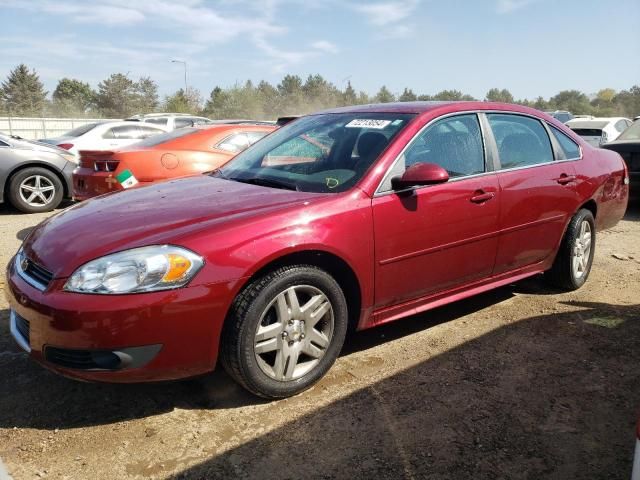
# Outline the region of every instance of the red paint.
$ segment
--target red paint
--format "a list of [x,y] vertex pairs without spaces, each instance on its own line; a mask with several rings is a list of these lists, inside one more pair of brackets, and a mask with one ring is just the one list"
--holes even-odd
[[[625,167],[619,154],[592,148],[560,123],[540,112],[519,106],[477,102],[444,104],[396,104],[376,106],[373,110],[403,112],[419,114],[393,142],[356,187],[342,194],[326,194],[295,192],[233,182],[207,176],[186,178],[95,199],[75,206],[41,223],[23,244],[28,257],[54,273],[55,280],[44,293],[24,283],[9,266],[7,296],[11,308],[32,322],[32,356],[41,361],[44,345],[72,348],[119,348],[160,343],[164,346],[156,358],[145,368],[113,372],[84,372],[56,369],[62,373],[87,379],[123,382],[180,378],[209,371],[216,365],[221,328],[232,300],[256,272],[291,252],[320,251],[337,256],[351,268],[359,284],[361,303],[358,326],[362,329],[419,312],[533,275],[550,268],[570,217],[589,201],[597,207],[596,222],[598,229],[611,227],[621,219],[627,205],[628,187],[624,185]],[[505,172],[497,172],[416,188],[413,192],[373,194],[398,154],[425,124],[445,114],[470,110],[498,110],[519,112],[536,116],[566,133],[582,147],[583,159]],[[119,296],[85,295],[61,291],[65,281],[83,263],[113,252],[139,246],[168,243],[183,246],[205,257],[206,264],[187,287],[171,291]]]

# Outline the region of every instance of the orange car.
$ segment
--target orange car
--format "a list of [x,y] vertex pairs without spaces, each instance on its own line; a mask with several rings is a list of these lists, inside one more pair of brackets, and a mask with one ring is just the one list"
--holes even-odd
[[85,200],[99,195],[140,185],[149,184],[173,178],[195,174],[216,169],[224,164],[238,153],[277,128],[275,125],[256,123],[244,123],[242,124],[220,124],[185,128],[153,136],[128,147],[111,151],[81,151],[80,166],[73,171],[73,199],[78,200]]

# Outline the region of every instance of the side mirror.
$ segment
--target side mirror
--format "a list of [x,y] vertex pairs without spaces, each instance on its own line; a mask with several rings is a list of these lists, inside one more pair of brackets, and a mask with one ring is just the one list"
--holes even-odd
[[430,185],[438,184],[447,182],[449,178],[448,172],[439,165],[430,163],[416,163],[405,170],[402,176],[392,178],[391,182],[394,190],[401,190],[415,186]]

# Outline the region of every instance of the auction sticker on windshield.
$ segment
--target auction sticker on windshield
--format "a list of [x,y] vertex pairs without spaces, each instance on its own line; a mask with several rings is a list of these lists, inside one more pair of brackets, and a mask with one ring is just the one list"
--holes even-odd
[[344,126],[347,128],[360,128],[379,129],[383,129],[387,127],[392,122],[389,120],[365,119],[354,119]]

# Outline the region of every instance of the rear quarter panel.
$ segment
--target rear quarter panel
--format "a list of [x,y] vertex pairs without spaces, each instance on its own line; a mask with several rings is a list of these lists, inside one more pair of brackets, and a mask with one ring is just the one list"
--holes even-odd
[[578,177],[578,193],[585,201],[594,200],[597,206],[596,221],[597,230],[607,229],[616,225],[623,217],[627,208],[629,193],[629,185],[624,183],[628,175],[622,156],[615,152],[583,145],[584,158],[576,163],[576,170]]

